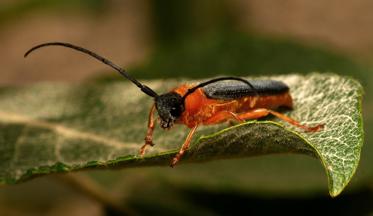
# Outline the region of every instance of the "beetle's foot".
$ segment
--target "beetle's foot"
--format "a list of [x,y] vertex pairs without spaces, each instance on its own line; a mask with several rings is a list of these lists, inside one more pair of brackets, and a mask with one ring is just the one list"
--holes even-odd
[[176,156],[171,160],[170,167],[172,167],[173,168],[179,160],[178,154],[177,156]]
[[180,150],[179,153],[178,152],[171,161],[170,166],[171,167],[173,168],[180,160],[183,155],[184,155],[184,151],[182,150]]
[[151,138],[147,137],[145,139],[145,144],[141,147],[139,152],[141,157],[143,157],[145,153],[145,150],[147,146],[154,146],[155,144],[153,143]]
[[236,122],[232,121],[233,120],[228,120],[227,122],[228,126],[232,127],[232,126],[236,125]]
[[236,120],[229,119],[228,121],[227,119],[227,123],[229,127],[231,127],[245,122],[245,120],[240,121]]
[[305,130],[307,132],[317,132],[323,129],[325,125],[326,124],[319,124],[313,127],[306,127]]

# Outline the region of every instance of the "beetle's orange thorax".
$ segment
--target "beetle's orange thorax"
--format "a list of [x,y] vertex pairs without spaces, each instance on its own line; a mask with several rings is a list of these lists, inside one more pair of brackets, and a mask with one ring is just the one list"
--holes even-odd
[[[292,108],[292,99],[289,92],[281,94],[276,95],[254,96],[249,96],[236,99],[229,100],[213,99],[207,97],[203,91],[203,87],[195,91],[188,96],[185,101],[185,110],[182,114],[180,118],[178,123],[184,124],[190,128],[195,126],[198,124],[203,124],[210,118],[216,114],[222,111],[227,111],[235,113],[241,113],[246,112],[252,109],[262,108],[275,109],[281,106]],[[188,89],[193,87],[195,85],[189,85],[185,84],[173,90],[175,92],[182,96],[186,93]]]
[[[207,116],[211,115],[210,104],[213,104],[217,102],[213,99],[210,99],[206,97],[201,88],[199,89],[189,95],[185,100],[185,110],[182,114],[179,120],[181,122],[178,122],[184,124],[189,127],[193,127],[197,124],[199,124],[203,122],[203,120],[207,118]],[[195,85],[185,84],[184,84],[173,90],[175,92],[182,96],[186,93],[188,89],[193,87]]]

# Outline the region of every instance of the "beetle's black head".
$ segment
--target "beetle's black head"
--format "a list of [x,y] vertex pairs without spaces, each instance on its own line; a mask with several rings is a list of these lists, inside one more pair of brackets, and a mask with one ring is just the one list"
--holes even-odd
[[170,93],[163,94],[155,98],[155,105],[159,116],[161,121],[160,122],[160,126],[164,129],[168,129],[172,127],[175,122],[181,115],[185,109],[184,105],[184,101],[182,97],[178,94],[174,92],[170,92]]

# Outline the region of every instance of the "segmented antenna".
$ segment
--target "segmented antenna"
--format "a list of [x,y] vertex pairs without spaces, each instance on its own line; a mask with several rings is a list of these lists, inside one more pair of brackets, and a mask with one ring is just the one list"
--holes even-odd
[[183,101],[187,98],[186,97],[195,91],[199,88],[201,88],[207,85],[217,82],[225,80],[233,80],[240,81],[246,84],[252,88],[256,96],[258,96],[258,94],[256,90],[252,84],[247,80],[243,79],[239,77],[221,77],[213,79],[212,79],[205,82],[199,84],[187,90],[186,94],[182,97]]
[[109,60],[87,49],[69,43],[61,42],[47,42],[49,43],[44,43],[33,47],[27,51],[24,55],[24,57],[26,57],[32,52],[40,48],[48,46],[61,46],[70,48],[81,52],[89,55],[100,61],[105,64],[111,67],[117,71],[124,77],[132,82],[138,87],[142,90],[141,91],[148,95],[152,97],[157,97],[158,95],[156,92],[149,87],[141,83],[129,75],[126,71]]

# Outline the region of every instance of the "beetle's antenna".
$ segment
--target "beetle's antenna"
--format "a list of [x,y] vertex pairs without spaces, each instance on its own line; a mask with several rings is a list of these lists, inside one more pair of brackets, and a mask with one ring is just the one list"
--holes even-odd
[[111,67],[117,71],[123,76],[132,82],[141,89],[141,91],[148,95],[152,97],[157,97],[158,95],[156,92],[149,87],[141,83],[129,75],[126,71],[115,64],[109,60],[87,49],[69,43],[59,42],[51,42],[47,43],[44,43],[33,47],[27,51],[24,55],[24,57],[26,57],[32,52],[40,48],[48,46],[61,46],[70,48],[81,52],[89,55],[100,61],[105,64]]
[[184,94],[183,99],[182,97],[183,101],[184,101],[188,95],[189,95],[195,91],[199,88],[200,88],[213,83],[225,80],[233,80],[240,81],[246,84],[252,88],[256,96],[257,95],[258,97],[258,94],[256,90],[252,84],[247,80],[237,77],[220,77],[218,78],[212,79],[205,82],[199,84],[187,90],[186,94]]

